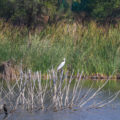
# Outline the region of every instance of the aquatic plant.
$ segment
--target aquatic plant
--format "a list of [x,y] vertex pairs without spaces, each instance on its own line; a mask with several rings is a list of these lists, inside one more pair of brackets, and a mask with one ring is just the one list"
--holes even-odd
[[16,81],[13,82],[3,79],[0,85],[0,99],[1,97],[0,103],[3,103],[8,105],[6,106],[10,106],[11,110],[14,111],[21,108],[26,110],[29,111],[50,110],[54,110],[54,111],[66,109],[75,109],[73,108],[83,109],[86,104],[88,104],[86,108],[86,109],[101,108],[115,100],[118,95],[119,95],[120,91],[116,92],[116,93],[109,96],[110,97],[105,98],[101,101],[93,102],[91,101],[97,97],[102,91],[102,90],[108,82],[110,78],[107,80],[95,90],[93,90],[92,86],[93,84],[88,88],[86,92],[82,92],[83,90],[83,83],[84,79],[83,75],[83,71],[81,72],[78,71],[77,76],[74,76],[74,70],[70,75],[70,72],[66,71],[57,72],[56,70],[52,69],[53,70],[48,70],[47,75],[42,75],[41,71],[33,72],[31,70],[25,71],[24,72],[21,68],[20,72],[20,76],[16,77]]

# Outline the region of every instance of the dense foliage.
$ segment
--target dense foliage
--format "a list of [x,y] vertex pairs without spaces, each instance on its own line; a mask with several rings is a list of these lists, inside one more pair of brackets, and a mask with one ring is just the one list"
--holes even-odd
[[118,17],[120,16],[120,0],[81,0],[81,2],[76,2],[76,1],[73,3],[72,10],[76,12],[84,11],[85,12],[90,16],[98,20],[104,20],[109,17],[109,18],[113,18]]
[[[62,14],[66,14],[67,14],[67,11],[69,11],[77,12],[79,17],[80,12],[84,12],[91,17],[98,20],[106,20],[106,18],[110,18],[115,19],[120,16],[120,0],[0,0],[0,17],[5,18],[8,22],[8,20],[15,24],[20,25],[27,25],[28,27],[32,25],[41,24],[45,20],[41,17],[45,15],[49,16],[54,22],[56,16],[60,16],[61,14],[59,14],[62,10]],[[72,12],[69,15],[69,17],[72,16]]]
[[52,16],[56,10],[56,6],[57,2],[54,0],[44,0],[46,1],[42,0],[0,0],[0,17],[2,17],[6,19],[7,20],[9,20],[15,24],[22,25],[20,24],[24,24],[28,26],[29,26],[33,24],[37,24],[39,21],[41,24],[42,15],[48,15],[48,14]]

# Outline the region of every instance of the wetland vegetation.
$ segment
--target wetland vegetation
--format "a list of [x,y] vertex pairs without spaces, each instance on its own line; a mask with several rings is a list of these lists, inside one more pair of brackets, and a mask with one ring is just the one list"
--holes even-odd
[[[4,118],[3,113],[5,114],[6,119],[20,120],[23,119],[38,119],[42,116],[43,120],[54,120],[58,119],[62,120],[67,119],[65,113],[68,112],[68,116],[72,116],[71,111],[73,115],[69,120],[77,119],[75,120],[88,120],[92,119],[113,120],[112,118],[119,120],[119,113],[120,101],[119,103],[120,83],[115,79],[120,79],[120,23],[119,10],[120,2],[115,0],[108,1],[94,0],[45,0],[0,0],[0,114],[0,119]],[[60,71],[56,71],[58,66],[62,61],[64,57],[66,59],[64,67]],[[29,117],[28,111],[35,115]],[[24,112],[22,117],[20,117],[20,112]],[[110,117],[102,113],[108,113],[111,117]],[[99,113],[104,115],[99,117]],[[97,108],[101,108],[102,112]],[[54,118],[50,117],[51,114]],[[40,113],[40,116],[37,114]]]
[[26,27],[15,27],[1,21],[0,24],[0,30],[1,28],[0,35],[0,62],[5,61],[12,59],[13,59],[19,63],[22,61],[25,66],[33,70],[33,71],[40,70],[43,72],[47,71],[47,70],[53,68],[51,67],[57,68],[57,67],[64,57],[66,58],[66,62],[65,69],[73,70],[73,69],[77,72],[78,68],[80,70],[84,70],[84,73],[88,74],[98,73],[102,74],[111,75],[113,71],[117,71],[116,75],[118,72],[119,74],[120,64],[120,54],[119,56],[120,48],[120,39],[119,30],[120,32],[119,24],[117,28],[111,27],[107,30],[103,27],[98,27],[95,22],[91,22],[85,26],[82,25],[75,22],[71,23],[67,23],[63,21],[58,23],[55,25],[48,26],[43,30],[42,31],[36,30],[36,32],[31,31],[28,37],[28,31]]
[[[120,2],[115,2],[114,0],[110,2],[97,0],[99,2],[90,2],[90,0],[73,1],[69,0],[60,0],[56,1],[52,0],[42,1],[31,1],[27,0],[19,1],[15,0],[11,1],[5,0],[7,1],[0,0],[1,3],[0,10],[0,63],[13,59],[18,63],[23,62],[25,68],[29,68],[33,70],[33,71],[40,70],[43,72],[45,72],[53,67],[56,68],[61,61],[65,56],[66,60],[66,64],[65,69],[73,70],[74,69],[77,73],[77,70],[84,70],[84,73],[89,74],[97,74],[97,73],[109,75],[113,73],[113,71],[117,71],[116,74],[119,74],[120,68],[120,37],[119,33],[120,29],[119,20],[119,7]],[[7,7],[8,3],[10,5]],[[111,12],[106,12],[109,10]]]

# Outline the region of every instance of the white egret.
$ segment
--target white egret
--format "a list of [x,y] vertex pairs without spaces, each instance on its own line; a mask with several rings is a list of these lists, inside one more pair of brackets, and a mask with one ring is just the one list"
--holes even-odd
[[59,71],[65,64],[65,58],[64,58],[62,63],[57,67],[57,71]]

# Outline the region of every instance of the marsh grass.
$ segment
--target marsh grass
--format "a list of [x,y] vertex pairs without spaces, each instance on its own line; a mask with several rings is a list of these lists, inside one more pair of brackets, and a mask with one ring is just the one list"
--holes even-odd
[[34,71],[39,70],[43,70],[41,71],[45,72],[53,67],[56,68],[63,59],[65,56],[66,60],[66,63],[65,68],[71,70],[75,69],[76,73],[78,69],[81,70],[83,69],[85,74],[90,75],[88,74],[96,73],[105,74],[109,75],[118,68],[118,72],[120,72],[120,65],[119,63],[120,59],[119,55],[120,43],[120,35],[119,33],[120,29],[119,24],[117,28],[113,28],[112,26],[108,28],[100,27],[97,26],[95,22],[91,22],[87,25],[83,26],[82,24],[74,23],[70,23],[60,22],[55,25],[48,26],[43,30],[40,33],[38,29],[36,32],[30,32],[30,37],[28,34],[28,30],[24,27],[18,28],[20,27],[15,27],[4,22],[0,22],[0,30],[1,28],[0,35],[0,62],[13,58],[17,61],[19,62],[22,60],[25,67],[28,68],[32,69]]

